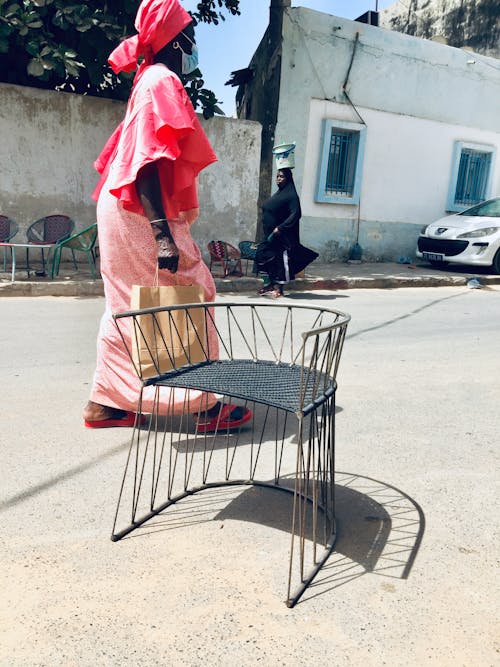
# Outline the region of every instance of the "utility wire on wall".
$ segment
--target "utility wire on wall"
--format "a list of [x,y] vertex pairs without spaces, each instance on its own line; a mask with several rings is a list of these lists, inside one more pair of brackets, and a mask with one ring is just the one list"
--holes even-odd
[[[351,99],[347,91],[347,87],[349,82],[349,78],[353,63],[359,41],[359,32],[356,32],[355,39],[350,61],[342,89],[345,96],[352,108],[355,112],[363,125],[368,126]],[[350,251],[348,261],[353,262],[360,262],[362,255],[362,249],[359,243],[360,225],[361,195],[361,189],[357,206],[357,214],[356,229],[355,242]]]

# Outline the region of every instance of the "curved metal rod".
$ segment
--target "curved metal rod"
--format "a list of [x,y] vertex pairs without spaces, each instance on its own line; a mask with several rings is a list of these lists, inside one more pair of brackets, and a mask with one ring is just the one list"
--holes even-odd
[[332,523],[332,530],[326,544],[320,560],[316,562],[306,577],[302,579],[300,584],[292,595],[288,594],[286,602],[287,607],[292,608],[296,605],[302,595],[313,580],[332,552],[336,539],[336,524],[334,516],[329,514],[322,502],[317,502],[310,496],[294,489],[267,482],[252,480],[232,480],[227,481],[208,483],[188,489],[167,501],[157,508],[138,519],[134,520],[132,524],[125,529],[111,535],[111,542],[119,541],[152,518],[158,515],[170,506],[187,497],[210,488],[230,486],[258,486],[285,492],[312,503],[316,502],[316,506],[323,512]]

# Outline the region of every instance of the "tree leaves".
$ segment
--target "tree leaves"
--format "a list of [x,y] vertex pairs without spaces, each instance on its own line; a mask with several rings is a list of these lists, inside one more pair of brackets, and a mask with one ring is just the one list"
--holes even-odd
[[[107,66],[108,55],[124,37],[135,34],[134,21],[140,0],[115,0],[111,3],[100,0],[89,0],[82,2],[66,0],[0,0],[0,81],[49,89],[54,89],[124,100],[129,96],[133,76],[122,73],[118,78]],[[239,0],[200,0],[192,15],[195,23],[201,22],[217,24],[224,19],[224,12],[239,16]],[[205,119],[223,113],[213,92],[204,88],[201,72],[197,71],[186,83],[186,88],[195,108],[201,107]]]

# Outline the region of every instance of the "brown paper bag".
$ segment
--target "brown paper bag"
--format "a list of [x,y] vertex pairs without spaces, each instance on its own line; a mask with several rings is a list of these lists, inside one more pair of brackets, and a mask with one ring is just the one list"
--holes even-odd
[[[207,360],[205,311],[202,307],[177,311],[162,311],[151,314],[140,315],[133,319],[133,329],[131,333],[132,359],[141,378],[145,379],[187,364]],[[204,289],[198,285],[153,286],[149,287],[133,285],[131,295],[131,309],[135,310],[159,307],[204,302]]]

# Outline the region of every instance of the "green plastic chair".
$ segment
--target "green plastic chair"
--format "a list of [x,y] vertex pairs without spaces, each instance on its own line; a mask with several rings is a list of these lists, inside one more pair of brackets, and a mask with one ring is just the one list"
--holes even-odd
[[60,242],[55,246],[52,265],[52,278],[59,274],[59,270],[61,259],[62,251],[65,247],[71,250],[75,269],[78,269],[78,266],[75,255],[75,251],[85,252],[88,260],[92,277],[96,279],[95,262],[95,250],[94,250],[98,235],[97,224],[94,224]]

